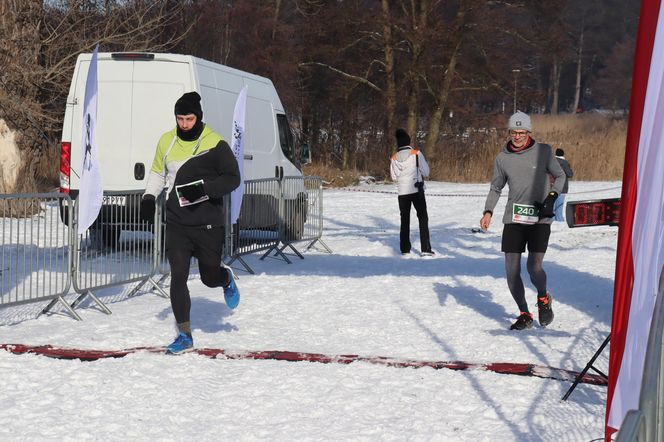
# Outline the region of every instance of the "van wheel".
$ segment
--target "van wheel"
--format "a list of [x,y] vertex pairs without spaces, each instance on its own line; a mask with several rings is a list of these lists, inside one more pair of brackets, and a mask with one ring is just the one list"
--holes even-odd
[[286,215],[287,213],[285,228],[286,241],[296,241],[302,239],[304,235],[304,228],[307,216],[307,202],[306,194],[300,193],[296,199],[286,201]]
[[93,247],[100,250],[109,249],[115,249],[119,242],[121,231],[118,227],[100,227],[102,228],[92,229],[89,232],[91,242]]

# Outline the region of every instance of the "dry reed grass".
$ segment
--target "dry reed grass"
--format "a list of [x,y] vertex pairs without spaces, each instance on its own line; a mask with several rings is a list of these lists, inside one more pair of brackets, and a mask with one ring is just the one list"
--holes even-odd
[[[590,181],[612,181],[621,179],[623,169],[627,121],[597,114],[553,115],[533,115],[533,136],[537,141],[550,144],[553,149],[562,148],[574,171],[574,179]],[[455,143],[450,143],[432,162],[432,179],[444,181],[465,182],[484,182],[490,180],[495,157],[505,144],[508,138],[507,130],[502,127],[486,131],[476,131],[468,133],[466,138],[462,137]]]
[[357,170],[342,170],[338,168],[327,166],[321,163],[313,163],[303,167],[303,173],[307,176],[316,176],[321,178],[326,187],[344,187],[357,184],[361,175],[368,175]]
[[[596,181],[613,181],[622,179],[627,125],[626,119],[618,119],[598,114],[568,114],[555,116],[549,115],[533,115],[533,135],[536,140],[552,145],[552,149],[562,148],[573,169],[575,180]],[[495,157],[503,147],[508,138],[507,130],[503,127],[468,128],[464,133],[443,136],[435,152],[425,153],[431,169],[430,179],[438,181],[478,183],[487,182],[491,179]],[[387,158],[384,163],[384,172],[348,170],[342,170],[319,163],[306,166],[305,174],[321,176],[331,187],[344,186],[356,183],[361,175],[367,175],[371,172],[379,179],[389,174],[389,163]],[[506,118],[501,120],[498,124],[506,123]]]
[[565,156],[572,166],[574,171],[574,179],[590,181],[606,181],[621,180],[624,164],[627,123],[627,119],[617,119],[597,114],[582,114],[578,115],[536,116],[532,119],[536,138],[551,145],[554,149],[561,148],[565,151]]

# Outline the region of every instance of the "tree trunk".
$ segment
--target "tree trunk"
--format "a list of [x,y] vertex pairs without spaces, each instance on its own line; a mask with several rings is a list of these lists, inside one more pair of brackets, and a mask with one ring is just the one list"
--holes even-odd
[[451,55],[442,79],[442,83],[436,100],[436,105],[430,117],[425,144],[425,151],[428,158],[433,159],[437,153],[434,149],[438,140],[440,132],[440,128],[447,105],[452,83],[456,72],[456,67],[463,37],[463,28],[465,24],[466,10],[466,4],[462,1],[459,6],[455,20],[456,25],[455,27],[456,43]]
[[434,149],[440,133],[440,127],[446,107],[452,82],[455,72],[460,44],[460,39],[456,47],[453,52],[449,61],[440,92],[437,98],[437,104],[430,118],[425,143],[425,151],[429,158],[433,159],[437,154]]
[[577,67],[576,76],[575,93],[573,105],[572,112],[575,112],[580,108],[581,90],[582,59],[583,53],[584,33],[582,28],[579,38],[579,44],[577,54]]
[[418,2],[411,2],[411,23],[412,35],[406,37],[410,42],[412,53],[411,65],[408,74],[409,95],[407,104],[408,108],[407,127],[407,132],[411,135],[414,144],[418,130],[418,125],[420,98],[420,93],[419,74],[421,67],[421,57],[425,48],[426,43],[423,35],[428,26],[428,22],[429,4],[428,0],[421,0]]
[[274,42],[276,36],[277,28],[278,21],[281,8],[282,0],[276,0],[275,3],[275,9],[273,17],[272,29],[272,33],[271,38]]
[[408,100],[407,104],[408,108],[408,113],[406,125],[406,129],[412,139],[412,143],[415,144],[417,131],[418,113],[420,98],[420,89],[419,87],[417,73],[411,71],[408,77],[409,77],[408,82],[410,86]]
[[383,26],[383,32],[385,59],[386,83],[385,99],[387,118],[386,132],[383,137],[384,150],[387,156],[391,153],[393,143],[389,142],[393,139],[396,128],[396,89],[394,67],[394,44],[392,34],[392,27],[389,3],[389,0],[382,0]]
[[559,111],[559,97],[560,79],[561,67],[559,62],[558,57],[554,57],[553,61],[552,70],[552,76],[551,80],[552,84],[552,95],[551,114],[557,115]]

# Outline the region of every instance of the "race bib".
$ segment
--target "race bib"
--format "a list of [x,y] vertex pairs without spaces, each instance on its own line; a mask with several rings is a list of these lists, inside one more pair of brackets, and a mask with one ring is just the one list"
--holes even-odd
[[514,223],[527,224],[536,224],[539,220],[539,209],[532,205],[518,204],[514,203],[513,208],[512,220]]

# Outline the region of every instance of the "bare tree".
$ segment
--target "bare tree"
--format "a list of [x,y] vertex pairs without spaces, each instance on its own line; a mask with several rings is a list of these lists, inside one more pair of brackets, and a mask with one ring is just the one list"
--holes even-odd
[[613,110],[624,111],[629,109],[630,98],[631,94],[631,74],[636,42],[634,36],[626,36],[623,41],[616,43],[606,62],[606,67],[600,71],[600,77],[595,83],[595,88],[594,97],[601,105]]
[[38,101],[39,87],[33,75],[35,69],[39,64],[41,45],[40,35],[43,18],[43,5],[41,0],[5,0],[0,3],[0,64],[2,68],[0,72],[0,117],[4,119],[12,129],[22,128],[25,135],[29,130],[33,135],[41,131],[37,119],[41,113],[41,107]]
[[[45,3],[41,0],[3,0],[0,4],[0,61],[2,65],[0,99],[0,118],[4,118],[19,135],[17,143],[24,154],[24,163],[32,162],[48,148],[55,149],[61,127],[68,90],[76,58],[80,52],[91,52],[98,43],[102,51],[161,51],[173,47],[186,33],[189,27],[175,27],[186,3],[166,0],[154,1],[136,0],[130,1],[56,0]],[[30,171],[40,168],[31,167]]]
[[468,4],[462,0],[456,13],[452,32],[450,33],[453,37],[449,57],[444,70],[437,85],[431,82],[429,90],[434,100],[434,107],[429,119],[425,149],[431,159],[435,158],[436,154],[434,147],[437,144],[444,112],[447,107],[453,80],[456,74],[456,69],[459,55],[464,35],[464,29],[466,25],[466,17]]

